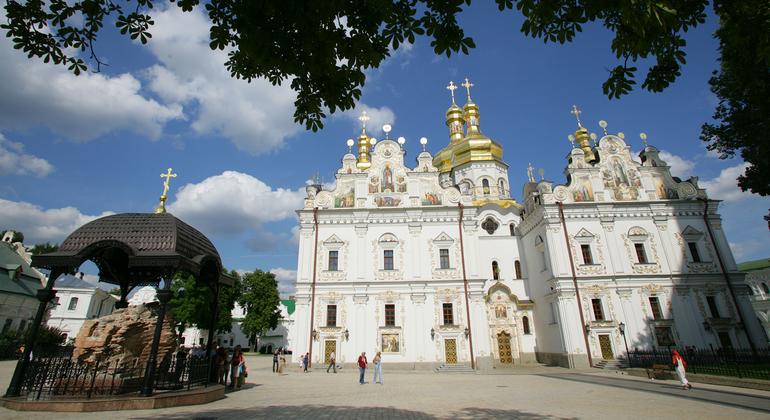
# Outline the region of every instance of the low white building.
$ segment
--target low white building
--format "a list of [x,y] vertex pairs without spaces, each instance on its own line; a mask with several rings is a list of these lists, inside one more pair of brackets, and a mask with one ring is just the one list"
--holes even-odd
[[232,312],[233,321],[232,330],[227,333],[218,334],[216,339],[218,344],[225,347],[232,348],[239,344],[242,348],[247,348],[253,351],[258,351],[262,349],[269,353],[278,348],[294,350],[292,333],[294,322],[295,301],[292,299],[280,300],[279,309],[281,313],[281,317],[276,328],[268,331],[262,336],[258,338],[256,346],[241,330],[240,324],[246,315],[245,309],[239,305],[236,305]]
[[112,313],[119,298],[75,276],[64,276],[56,281],[54,288],[56,296],[46,325],[58,328],[69,338],[74,339],[78,334],[83,324],[86,320],[98,318]]
[[738,266],[740,270],[746,273],[746,282],[750,289],[750,301],[757,317],[764,330],[766,343],[770,343],[770,259],[765,259],[761,260],[753,261],[743,263]]
[[22,332],[26,330],[33,320],[39,305],[39,301],[36,296],[37,291],[43,287],[46,276],[30,266],[30,255],[20,242],[12,243],[13,232],[9,231],[4,236],[0,245],[0,332],[5,333],[9,331],[15,331]]

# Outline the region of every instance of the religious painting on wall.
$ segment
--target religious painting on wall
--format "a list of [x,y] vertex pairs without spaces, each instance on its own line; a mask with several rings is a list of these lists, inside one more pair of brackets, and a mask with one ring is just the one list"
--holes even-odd
[[495,309],[496,318],[498,319],[502,319],[507,318],[507,311],[506,306],[502,304],[498,304]]
[[335,197],[335,207],[340,208],[349,208],[354,206],[355,198],[353,187],[350,187],[347,191],[339,194]]
[[382,187],[381,192],[393,192],[395,191],[392,171],[389,164],[386,164],[382,174]]
[[619,158],[613,157],[602,172],[603,180],[606,189],[611,191],[614,199],[620,201],[636,200],[638,197],[638,188],[641,184],[638,175],[635,171],[630,177]]
[[441,199],[439,195],[435,193],[425,193],[422,199],[422,205],[440,205],[442,204]]
[[375,198],[375,202],[378,207],[395,207],[399,205],[401,201],[401,198],[389,196],[381,196]]
[[588,177],[582,177],[577,180],[577,186],[573,193],[573,198],[575,202],[594,201],[594,194],[590,180]]
[[382,333],[382,353],[399,353],[400,349],[399,334],[397,333]]
[[370,178],[369,183],[369,193],[375,193],[379,192],[380,186],[380,181],[378,176],[374,175]]
[[678,199],[678,195],[677,191],[672,188],[667,187],[664,183],[662,179],[657,176],[654,180],[656,191],[657,197],[660,199]]
[[396,187],[397,192],[405,192],[407,191],[407,187],[405,179],[403,176],[398,176],[397,179],[397,189]]

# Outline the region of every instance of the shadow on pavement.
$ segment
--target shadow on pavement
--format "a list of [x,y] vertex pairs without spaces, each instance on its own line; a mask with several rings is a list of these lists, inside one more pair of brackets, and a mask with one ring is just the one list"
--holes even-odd
[[558,419],[569,420],[564,418],[543,415],[517,410],[504,410],[469,407],[450,413],[445,416],[437,417],[426,413],[389,407],[359,407],[308,405],[300,405],[298,406],[277,406],[257,407],[249,409],[229,409],[203,410],[171,414],[159,413],[155,415],[143,417],[135,417],[134,419],[162,419],[195,420],[226,419],[252,419],[259,418],[282,419],[354,419],[363,418],[386,419],[420,419],[459,418],[482,419],[495,418],[535,420]]

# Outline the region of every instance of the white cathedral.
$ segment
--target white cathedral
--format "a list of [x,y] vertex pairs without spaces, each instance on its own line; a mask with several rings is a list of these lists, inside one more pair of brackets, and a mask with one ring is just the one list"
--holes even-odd
[[546,180],[536,181],[530,165],[521,204],[512,198],[502,147],[480,130],[479,108],[472,100],[466,78],[467,100],[461,109],[454,101],[455,84],[451,83],[452,103],[446,114],[450,143],[434,156],[423,149],[412,166],[404,162],[403,138],[376,141],[363,129],[356,143],[350,139],[332,190],[309,184],[303,210],[299,210],[300,238],[298,254],[295,327],[293,331],[294,359],[309,351],[314,364],[326,363],[331,352],[336,352],[338,363],[354,363],[363,350],[370,356],[381,350],[384,363],[407,368],[434,368],[444,364],[466,364],[478,370],[539,363],[582,368],[623,355],[627,350],[675,347],[766,347],[767,343],[751,307],[743,274],[738,272],[717,212],[719,201],[709,199],[694,177],[684,181],[674,177],[656,149],[648,144],[635,160],[622,136],[606,133],[599,140],[580,124],[579,111],[572,107],[579,124],[571,138],[574,147],[567,156],[566,184],[558,185]]

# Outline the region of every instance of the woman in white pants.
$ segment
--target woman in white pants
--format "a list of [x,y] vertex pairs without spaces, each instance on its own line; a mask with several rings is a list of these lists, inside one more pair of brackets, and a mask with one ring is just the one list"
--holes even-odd
[[677,350],[674,350],[672,354],[672,364],[680,381],[682,385],[683,389],[689,389],[693,387],[686,378],[685,373],[686,364],[684,360]]

